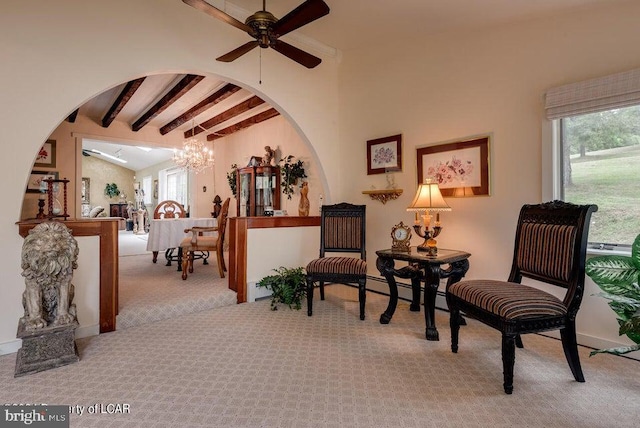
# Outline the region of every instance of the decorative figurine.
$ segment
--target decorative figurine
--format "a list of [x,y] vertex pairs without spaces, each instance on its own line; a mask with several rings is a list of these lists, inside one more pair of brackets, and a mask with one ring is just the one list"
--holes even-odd
[[309,215],[310,207],[310,203],[308,197],[308,193],[309,189],[308,186],[308,182],[304,181],[302,185],[300,192],[300,200],[298,210],[299,216],[305,217]]

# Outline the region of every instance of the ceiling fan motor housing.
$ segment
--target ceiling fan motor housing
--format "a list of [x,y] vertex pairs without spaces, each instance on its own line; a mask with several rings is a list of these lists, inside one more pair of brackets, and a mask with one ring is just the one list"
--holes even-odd
[[245,24],[252,28],[253,32],[252,37],[256,38],[261,48],[268,48],[275,41],[276,37],[271,31],[272,25],[276,23],[278,20],[274,15],[267,11],[258,11],[246,19]]

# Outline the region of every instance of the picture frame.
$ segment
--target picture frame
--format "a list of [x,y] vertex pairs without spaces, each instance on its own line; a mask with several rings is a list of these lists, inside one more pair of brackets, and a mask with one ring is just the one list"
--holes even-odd
[[400,134],[391,136],[367,141],[367,175],[380,174],[390,172],[398,172],[402,171],[402,136]]
[[153,199],[157,200],[158,198],[158,180],[156,179],[154,180],[153,181]]
[[39,171],[33,170],[31,173],[27,184],[26,193],[46,193],[46,187],[43,186],[42,180],[49,178],[58,179],[59,175],[57,171]]
[[486,135],[467,140],[458,141],[430,146],[417,149],[417,162],[418,184],[423,183],[426,178],[432,178],[437,182],[443,196],[450,197],[490,196],[490,136]]
[[81,203],[84,204],[90,204],[90,178],[86,177],[82,177],[81,188]]
[[56,168],[56,140],[47,140],[43,145],[39,151],[36,158],[34,165],[35,167]]

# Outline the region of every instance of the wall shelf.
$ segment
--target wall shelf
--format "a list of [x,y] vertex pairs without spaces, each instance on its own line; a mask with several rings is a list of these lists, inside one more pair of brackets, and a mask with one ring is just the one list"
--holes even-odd
[[377,200],[384,204],[390,200],[396,199],[403,193],[403,189],[387,189],[383,190],[372,190],[362,191],[362,193],[370,196],[372,200]]

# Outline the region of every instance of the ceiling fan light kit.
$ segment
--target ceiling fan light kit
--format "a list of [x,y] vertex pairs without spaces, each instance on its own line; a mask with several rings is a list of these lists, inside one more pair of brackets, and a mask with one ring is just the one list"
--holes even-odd
[[247,18],[245,24],[203,0],[181,0],[185,3],[209,15],[244,31],[255,39],[217,58],[218,61],[231,62],[258,46],[262,48],[271,48],[294,61],[308,68],[313,68],[321,63],[321,59],[289,44],[278,38],[328,14],[330,10],[327,4],[322,0],[307,0],[280,19],[266,10],[266,0],[263,0],[263,10],[257,12]]

